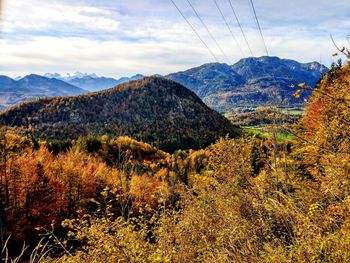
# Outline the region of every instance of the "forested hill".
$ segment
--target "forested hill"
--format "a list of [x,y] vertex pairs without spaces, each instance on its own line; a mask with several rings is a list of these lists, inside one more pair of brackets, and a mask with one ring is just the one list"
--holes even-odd
[[0,114],[0,124],[4,126],[11,126],[24,132],[32,134],[41,138],[51,139],[62,138],[76,138],[81,135],[110,133],[116,135],[128,135],[139,140],[152,143],[161,149],[171,151],[175,149],[199,148],[214,142],[217,138],[228,134],[235,135],[240,131],[235,128],[221,115],[207,107],[192,91],[173,81],[155,77],[148,77],[120,85],[108,90],[72,97],[62,97],[32,101],[10,108]]

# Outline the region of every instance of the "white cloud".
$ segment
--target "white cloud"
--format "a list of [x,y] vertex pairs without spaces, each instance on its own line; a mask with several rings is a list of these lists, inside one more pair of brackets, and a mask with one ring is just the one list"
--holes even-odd
[[[95,72],[102,75],[117,76],[129,75],[138,72],[145,74],[163,73],[180,69],[179,65],[187,64],[183,62],[188,60],[188,66],[204,62],[208,59],[206,52],[200,47],[194,47],[184,44],[162,43],[128,43],[121,41],[105,41],[101,42],[83,38],[34,37],[31,41],[13,44],[3,41],[2,46],[1,61],[8,61],[2,66],[4,73],[14,76],[27,74],[29,66],[32,72],[41,74],[47,72],[53,71],[66,72],[73,72],[77,70],[88,72]],[[182,51],[180,54],[178,50]]]
[[[1,41],[0,60],[6,62],[1,64],[0,73],[13,76],[33,73],[58,72],[62,73],[79,71],[94,72],[98,74],[116,77],[138,73],[149,74],[164,74],[193,67],[214,60],[209,53],[174,8],[169,1],[157,0],[122,0],[118,1],[106,0],[93,1],[87,0],[49,0],[6,0],[2,29],[4,33]],[[304,62],[319,60],[321,55],[325,64],[329,65],[332,60],[331,54],[334,48],[329,38],[329,33],[333,33],[340,46],[348,44],[345,40],[350,20],[347,11],[350,7],[348,0],[340,0],[329,6],[328,0],[296,0],[282,3],[276,0],[256,0],[256,6],[269,50],[272,55],[294,59]],[[224,24],[211,0],[191,0],[232,62],[239,60],[242,56]],[[260,36],[257,32],[247,0],[238,0],[234,3],[255,56],[265,55]],[[175,0],[222,63],[227,62],[194,15],[184,0]],[[220,3],[227,18],[232,24],[234,32],[247,57],[249,53],[239,30],[235,26],[235,21],[230,10],[223,0]]]
[[4,17],[3,29],[5,32],[12,33],[20,32],[21,30],[32,31],[59,30],[63,27],[66,31],[68,25],[72,30],[76,27],[90,30],[115,31],[118,29],[120,22],[114,18],[114,14],[109,10],[92,6],[76,5],[71,5],[55,1],[25,0],[15,0],[11,1],[6,1],[5,4],[3,19]]

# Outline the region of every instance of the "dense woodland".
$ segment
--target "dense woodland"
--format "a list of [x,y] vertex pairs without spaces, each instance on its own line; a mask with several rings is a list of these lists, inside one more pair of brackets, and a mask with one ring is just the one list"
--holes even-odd
[[116,136],[128,135],[140,141],[148,142],[165,151],[172,152],[177,149],[196,149],[208,146],[220,137],[229,134],[233,137],[239,133],[239,129],[231,126],[228,120],[204,104],[197,95],[183,86],[173,81],[157,77],[147,77],[142,79],[119,85],[111,89],[72,97],[60,97],[48,99],[40,99],[15,106],[0,113],[0,125],[20,131],[25,134],[43,139],[76,139],[80,136],[90,134],[101,135],[108,134]]
[[[1,212],[5,244],[3,258],[14,258],[20,253],[19,244],[25,240],[28,247],[21,257],[44,262],[350,262],[350,256],[350,85],[350,65],[336,64],[315,89],[302,119],[292,126],[285,127],[283,122],[275,121],[273,136],[261,139],[251,135],[243,135],[235,139],[224,137],[205,149],[197,150],[178,150],[171,154],[158,150],[152,146],[126,137],[88,135],[74,140],[39,140],[32,136],[17,135],[9,132],[2,135],[1,146],[1,196],[4,208]],[[287,130],[294,135],[294,139],[276,140],[276,134]],[[296,94],[303,88],[303,84],[290,90]]]

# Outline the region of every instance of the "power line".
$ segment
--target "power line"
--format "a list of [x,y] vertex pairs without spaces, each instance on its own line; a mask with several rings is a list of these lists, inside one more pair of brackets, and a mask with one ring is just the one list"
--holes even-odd
[[249,0],[251,5],[252,10],[254,15],[257,26],[264,45],[265,51],[267,55],[268,57],[269,55],[269,54],[265,40],[260,26],[259,20],[257,16],[253,1],[254,0]]
[[247,39],[243,29],[236,13],[232,3],[231,0],[228,0],[229,3],[232,11],[234,15],[237,22],[237,24],[239,27],[244,38],[246,44],[250,52],[251,56],[255,56],[254,55]]
[[237,40],[232,31],[232,30],[225,17],[216,0],[214,0],[214,2],[217,8],[220,13],[222,18],[228,29],[229,30],[232,37],[236,43],[236,44],[240,50],[240,51],[244,58],[245,56],[245,55]]
[[187,23],[203,44],[208,50],[211,55],[212,55],[216,62],[220,62],[219,61],[215,55],[205,42],[194,27],[190,22],[185,16],[173,0],[170,0],[175,7],[183,18]]
[[187,1],[191,8],[193,10],[197,17],[200,21],[208,33],[209,35],[216,44],[219,49],[227,61],[231,64],[231,62],[230,60],[225,53],[215,38],[210,31],[208,27],[191,3],[190,0],[187,0]]

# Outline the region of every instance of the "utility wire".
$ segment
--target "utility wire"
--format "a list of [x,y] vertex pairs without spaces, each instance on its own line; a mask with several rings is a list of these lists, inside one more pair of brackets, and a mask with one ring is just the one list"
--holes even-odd
[[269,55],[269,54],[265,40],[262,32],[258,17],[257,16],[253,1],[254,0],[249,0],[251,5],[252,10],[254,15],[257,26],[264,45],[265,51],[267,55],[268,57]]
[[230,32],[231,35],[234,40],[240,51],[244,58],[245,56],[245,55],[236,38],[233,33],[231,28],[224,15],[216,0],[214,0],[214,2],[217,8],[220,13],[223,20],[227,27]]
[[187,23],[193,31],[196,34],[199,39],[207,49],[211,55],[212,55],[216,62],[220,62],[219,61],[215,55],[199,34],[192,24],[190,22],[185,16],[173,0],[170,0],[175,7],[183,18]]
[[[275,177],[276,185],[276,190],[278,193],[279,189],[279,181],[280,181],[278,169],[278,161],[277,163],[278,154],[279,150],[277,137],[278,133],[278,127],[282,126],[280,118],[276,120],[274,117],[273,122],[273,136],[274,140],[273,147],[273,169]],[[265,48],[266,55],[269,56],[269,54],[265,40],[263,36],[259,21],[256,12],[254,5],[253,0],[249,0],[251,5],[252,10],[254,15],[257,26]],[[276,105],[278,108],[281,106],[277,105],[279,101],[277,97],[277,95],[274,91],[273,95],[275,96],[276,100]],[[274,74],[272,70],[272,76],[274,83],[278,83],[277,82]],[[287,174],[286,172],[285,178],[287,178]],[[284,122],[284,118],[282,121]],[[286,158],[285,161],[286,163]]]
[[225,53],[221,47],[218,42],[212,34],[209,29],[205,22],[203,20],[198,13],[190,1],[191,0],[187,0],[187,1],[191,8],[206,30],[211,38],[216,44],[219,49],[227,61],[231,64],[232,64],[230,60]]
[[244,38],[246,44],[250,52],[251,56],[255,57],[254,56],[254,55],[248,41],[241,24],[234,8],[231,0],[228,0],[229,3],[232,11],[237,22],[237,24],[239,27]]

